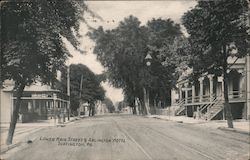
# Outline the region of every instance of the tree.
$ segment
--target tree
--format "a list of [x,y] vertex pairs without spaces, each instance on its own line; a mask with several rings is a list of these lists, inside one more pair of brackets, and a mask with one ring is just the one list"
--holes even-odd
[[246,0],[221,0],[219,1],[199,1],[195,8],[185,13],[182,19],[183,23],[187,30],[190,35],[189,39],[192,49],[192,60],[190,64],[193,68],[195,73],[199,74],[203,72],[217,71],[219,74],[223,75],[224,87],[224,107],[226,111],[226,115],[228,126],[229,128],[233,128],[233,120],[228,98],[228,75],[227,71],[230,67],[227,61],[228,57],[233,55],[230,52],[236,47],[238,51],[234,56],[239,57],[245,56],[249,47],[249,35],[246,31],[250,28],[246,24],[247,13],[248,9],[248,5]]
[[[100,83],[105,78],[99,78],[104,76],[100,75],[96,75],[86,66],[82,64],[71,64],[70,67],[70,98],[71,110],[76,111],[84,101],[90,104],[91,115],[93,116],[94,114],[94,103],[98,100],[104,100],[105,92],[103,88]],[[67,87],[67,78],[65,72],[62,77],[61,88],[64,92],[65,93],[66,93]]]
[[7,143],[11,145],[18,116],[22,94],[26,86],[31,84],[38,80],[44,83],[51,83],[56,75],[56,70],[63,66],[66,59],[70,55],[63,43],[62,37],[65,37],[77,50],[79,43],[78,41],[80,20],[83,20],[83,13],[87,8],[83,1],[74,0],[52,1],[41,0],[36,2],[22,2],[10,1],[12,2],[5,1],[0,3],[1,11],[1,66],[1,83],[6,79],[12,79],[15,83],[14,92],[16,92],[17,98],[16,104],[14,107],[8,134]]
[[106,106],[109,112],[112,113],[115,111],[115,108],[112,101],[107,97],[105,97],[103,101],[103,102]]
[[121,102],[118,102],[117,107],[119,111],[122,111],[123,108],[127,107],[127,103],[123,101],[119,101]]
[[[150,91],[154,93],[154,98],[153,97],[150,99],[154,99],[155,104],[158,101],[162,102],[163,100],[164,104],[162,105],[165,106],[165,102],[169,105],[171,100],[170,99],[171,95],[170,91],[173,86],[178,78],[178,69],[185,66],[185,62],[187,58],[189,47],[188,42],[187,44],[186,39],[181,32],[180,25],[175,23],[170,19],[164,20],[160,18],[156,19],[152,19],[147,23],[147,27],[149,31],[149,35],[148,46],[149,50],[148,53],[152,54],[153,59],[152,68],[151,66],[152,71],[151,75],[154,75],[156,79],[155,79]],[[164,99],[168,100],[164,102]]]
[[[176,36],[181,35],[180,27],[171,20],[154,19],[148,22],[146,26],[141,26],[139,19],[133,16],[129,16],[122,21],[117,28],[104,31],[102,27],[100,27],[88,35],[96,42],[96,45],[94,51],[98,59],[107,70],[107,74],[110,82],[116,87],[122,88],[129,106],[134,106],[135,98],[138,97],[144,106],[142,111],[144,114],[148,114],[146,107],[148,97],[150,98],[151,106],[153,105],[153,100],[166,102],[166,95],[170,95],[170,89],[172,76],[172,72],[174,72],[174,66],[170,66],[166,67],[161,64],[166,60],[159,58],[160,53],[156,49],[163,47],[169,41],[173,41]],[[145,63],[145,58],[148,52],[153,57],[151,66],[147,67]],[[150,92],[145,92],[146,90]]]
[[111,83],[116,87],[123,88],[124,93],[131,96],[130,102],[133,103],[133,98],[137,95],[142,94],[142,91],[143,79],[139,77],[145,75],[146,69],[143,63],[146,51],[146,39],[145,32],[140,26],[140,22],[136,17],[130,16],[123,21],[125,22],[120,22],[120,25],[116,29],[104,31],[102,27],[99,28],[90,34],[90,37],[96,42],[96,46],[94,52],[104,67],[108,69],[107,75]]

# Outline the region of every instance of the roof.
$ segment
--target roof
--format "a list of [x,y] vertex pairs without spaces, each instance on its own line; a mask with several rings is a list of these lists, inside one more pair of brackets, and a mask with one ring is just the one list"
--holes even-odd
[[[53,89],[52,90],[51,86],[47,85],[33,84],[34,85],[26,86],[24,90],[26,92],[60,92],[59,90]],[[6,84],[2,90],[5,92],[12,92],[14,87],[14,85],[9,85],[7,86]]]

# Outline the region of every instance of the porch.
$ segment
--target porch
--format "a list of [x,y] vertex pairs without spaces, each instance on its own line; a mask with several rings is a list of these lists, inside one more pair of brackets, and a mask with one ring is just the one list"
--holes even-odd
[[[224,102],[224,84],[222,77],[209,74],[200,78],[196,81],[192,83],[185,81],[178,84],[178,88],[177,93],[178,96],[176,100],[172,102],[172,106],[180,106],[176,111],[175,115],[185,115],[189,117],[196,117],[208,120],[217,119],[225,119]],[[246,83],[245,76],[243,71],[236,70],[232,70],[229,72],[228,93],[229,102],[232,108],[234,118],[242,118],[246,116],[246,107],[247,109],[246,102],[247,102]],[[241,116],[238,115],[241,114]]]
[[[64,95],[59,92],[45,92],[43,93],[25,93],[26,96],[24,96],[20,99],[22,99],[19,113],[19,122],[30,122],[40,120],[45,120],[54,118],[55,119],[60,119],[65,122],[65,118],[66,118],[69,111],[69,107],[68,105],[69,103],[67,99]],[[15,105],[16,101],[16,97],[12,97],[13,105]],[[27,96],[27,95],[31,95],[32,96]]]

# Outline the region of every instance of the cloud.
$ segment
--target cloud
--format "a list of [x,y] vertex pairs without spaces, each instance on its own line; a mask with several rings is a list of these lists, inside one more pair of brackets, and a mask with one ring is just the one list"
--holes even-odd
[[[107,28],[112,28],[118,25],[118,22],[124,19],[124,17],[131,15],[137,16],[142,23],[142,24],[146,24],[147,21],[153,18],[170,18],[174,20],[175,22],[180,23],[180,19],[183,14],[197,3],[196,1],[88,1],[86,2],[90,9],[91,9],[99,15],[105,20],[103,24],[102,25]],[[111,23],[112,20],[115,20],[115,23]],[[94,26],[96,25],[92,23]],[[109,23],[106,22],[109,21]]]

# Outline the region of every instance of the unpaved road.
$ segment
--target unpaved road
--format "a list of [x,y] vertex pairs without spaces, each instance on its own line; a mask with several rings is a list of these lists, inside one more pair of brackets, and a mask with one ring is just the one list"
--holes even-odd
[[39,133],[31,136],[34,140],[33,143],[26,145],[11,155],[8,159],[15,160],[224,160],[240,160],[247,159],[250,148],[249,139],[249,135],[214,129],[209,129],[190,124],[183,124],[170,121],[166,121],[155,119],[129,115],[117,115],[115,116],[102,116],[91,118],[86,118],[64,127],[54,127],[40,131]]

